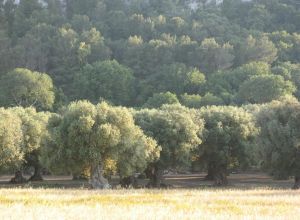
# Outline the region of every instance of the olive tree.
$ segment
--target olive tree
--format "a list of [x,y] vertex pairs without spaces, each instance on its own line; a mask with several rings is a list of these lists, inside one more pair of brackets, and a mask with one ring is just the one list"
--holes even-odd
[[281,179],[285,179],[290,176],[294,176],[295,180],[294,188],[299,190],[300,186],[300,134],[299,130],[300,126],[300,104],[296,98],[286,97],[278,101],[274,101],[263,106],[257,116],[257,122],[260,127],[261,131],[258,137],[257,154],[263,163],[263,167],[269,171],[273,176],[274,178]]
[[57,115],[51,118],[49,124],[49,132],[47,142],[44,146],[43,151],[43,160],[48,167],[53,170],[60,169],[73,173],[79,173],[86,168],[90,168],[90,183],[93,188],[107,188],[110,186],[108,180],[104,177],[104,173],[107,169],[111,169],[119,174],[123,177],[129,176],[138,171],[144,170],[149,162],[155,160],[159,154],[159,148],[154,140],[144,135],[141,129],[134,124],[133,116],[128,109],[121,107],[113,107],[104,102],[97,105],[96,106],[87,101],[80,101],[72,103],[65,108],[61,115]]
[[33,72],[27,69],[17,68],[3,76],[0,81],[0,105],[8,107],[16,106],[31,107],[35,107],[38,109],[51,109],[55,99],[54,90],[53,84],[51,79],[46,73]]
[[205,127],[203,133],[203,142],[200,144],[197,152],[199,160],[205,164],[208,170],[208,175],[214,179],[216,185],[225,185],[229,182],[227,180],[228,168],[233,167],[239,167],[245,165],[248,156],[247,154],[248,148],[257,133],[253,116],[242,109],[237,107],[211,106],[212,107],[202,108],[199,112],[200,117],[205,120]]
[[26,108],[18,107],[16,108],[1,109],[0,115],[1,119],[0,126],[2,127],[1,132],[1,158],[0,167],[10,170],[15,170],[15,177],[10,181],[13,183],[20,183],[28,181],[22,176],[22,170],[26,165],[35,167],[34,175],[29,180],[40,180],[42,179],[40,174],[41,166],[38,159],[39,155],[39,152],[44,135],[46,132],[46,127],[49,114],[41,112],[39,113],[33,108]]
[[23,162],[16,173],[15,178],[14,176],[13,182],[17,182],[25,180],[22,176],[21,169],[26,166],[34,168],[34,174],[30,177],[29,181],[38,181],[42,180],[41,172],[42,166],[39,160],[40,153],[40,149],[44,138],[47,132],[47,126],[48,120],[51,114],[46,112],[38,112],[33,108],[28,108],[17,107],[9,109],[19,117],[21,121],[23,138],[22,152],[24,155]]
[[201,143],[200,134],[204,125],[203,120],[197,118],[193,111],[177,104],[178,105],[165,105],[159,109],[145,109],[135,112],[135,118],[136,122],[144,131],[148,135],[154,138],[161,147],[160,158],[149,166],[150,172],[150,181],[149,185],[153,187],[160,187],[163,179],[162,176],[164,170],[172,168],[177,169],[191,164],[191,151]]

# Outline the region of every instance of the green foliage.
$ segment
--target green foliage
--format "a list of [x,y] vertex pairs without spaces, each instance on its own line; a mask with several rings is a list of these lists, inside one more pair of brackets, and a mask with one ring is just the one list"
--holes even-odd
[[165,92],[167,93],[157,93],[155,94],[147,100],[147,102],[142,106],[145,108],[158,108],[165,104],[175,104],[179,103],[179,101],[176,95],[170,92]]
[[278,49],[278,57],[282,62],[290,61],[294,63],[295,63],[299,62],[300,57],[299,56],[300,43],[299,38],[300,40],[300,34],[296,33],[291,34],[285,31],[277,31],[270,34],[269,37],[274,43]]
[[156,90],[163,91],[169,91],[176,94],[182,94],[185,92],[191,92],[198,93],[204,85],[205,81],[205,75],[195,68],[191,69],[192,68],[187,68],[185,64],[179,63],[175,63],[168,65],[164,65],[154,77],[154,83],[151,79],[151,83],[156,86]]
[[236,47],[236,65],[240,65],[244,63],[247,63],[255,61],[259,61],[268,63],[272,64],[277,58],[277,53],[278,51],[273,42],[269,40],[270,39],[266,36],[260,36],[259,38],[255,38],[251,35],[247,37],[247,38],[244,42],[240,43],[238,47]]
[[[99,96],[115,104],[135,106],[140,106],[148,100],[154,94],[168,91],[174,93],[179,97],[185,93],[203,96],[207,93],[211,93],[223,100],[227,104],[237,104],[235,97],[240,85],[250,77],[243,77],[235,73],[241,66],[255,62],[262,62],[270,64],[276,64],[289,61],[296,64],[299,60],[299,8],[293,1],[285,2],[278,0],[272,3],[262,0],[249,2],[228,0],[219,5],[214,1],[158,1],[134,0],[126,1],[88,0],[84,3],[78,0],[66,1],[48,0],[43,3],[36,0],[21,0],[17,5],[12,1],[5,1],[1,2],[0,43],[0,65],[1,75],[17,67],[27,68],[33,71],[46,72],[50,75],[54,82],[55,87],[61,90],[69,100],[85,98],[95,103],[99,100]],[[117,97],[115,88],[120,86],[114,78],[116,86],[112,85],[101,77],[93,76],[109,87],[94,83],[97,88],[89,89],[97,92],[87,91],[81,94],[81,78],[92,73],[83,73],[89,65],[94,66],[95,62],[112,60],[132,69],[134,80],[135,89],[121,80],[131,90],[130,95],[121,87],[126,97]]]
[[230,19],[230,21],[238,24],[249,29],[253,29],[262,31],[267,32],[271,32],[275,30],[287,30],[290,32],[295,32],[299,27],[299,23],[296,21],[299,17],[299,5],[297,1],[291,1],[293,0],[286,1],[278,0],[268,1],[264,0],[254,1],[239,1],[225,0],[222,6],[222,11],[225,16]]
[[52,114],[45,112],[38,112],[33,108],[25,108],[17,107],[10,110],[15,113],[21,120],[22,126],[23,142],[21,147],[24,157],[22,163],[16,168],[21,169],[25,167],[34,167],[34,175],[29,180],[42,180],[41,173],[42,164],[40,163],[41,149],[42,145],[44,144],[44,140],[47,134],[47,128],[48,120]]
[[208,78],[208,82],[207,82],[209,90],[221,97],[226,104],[232,104],[232,102],[236,102],[235,97],[239,90],[241,85],[252,77],[257,76],[262,76],[267,75],[272,73],[270,67],[267,63],[261,62],[253,62],[246,64],[239,67],[230,71],[220,72],[217,73]]
[[2,106],[6,106],[8,107],[16,105],[26,107],[33,106],[39,109],[51,109],[55,99],[54,94],[54,90],[51,78],[47,74],[35,72],[25,69],[15,69],[2,77],[0,81],[0,102]]
[[89,63],[109,59],[110,55],[110,51],[104,43],[104,40],[100,32],[95,28],[88,29],[86,26],[81,33],[76,32],[69,24],[64,25],[64,26],[57,28],[56,32],[50,43],[50,48],[52,49],[48,65],[50,67],[49,70],[53,75],[54,82],[59,85],[68,96],[72,96],[72,91],[71,86],[74,81],[74,76],[81,68]]
[[29,108],[16,107],[14,108],[9,109],[9,110],[16,114],[21,120],[22,126],[22,132],[24,137],[23,140],[23,151],[25,154],[30,153],[37,150],[41,147],[44,136],[47,132],[46,128],[47,126],[48,120],[51,114],[50,113],[42,112],[38,112],[33,108]]
[[222,99],[210,93],[208,93],[204,95],[206,96],[201,97],[200,95],[191,95],[185,94],[181,96],[181,103],[185,106],[189,107],[190,108],[200,108],[204,106],[216,105],[220,105],[224,104]]
[[20,119],[17,115],[10,111],[2,108],[0,110],[0,158],[1,156],[0,165],[0,169],[4,169],[13,166],[18,166],[22,161],[24,155],[22,151],[23,139],[22,124]]
[[201,102],[201,106],[215,105],[218,106],[216,105],[221,105],[223,104],[223,100],[222,99],[218,97],[213,95],[214,94],[208,93],[206,94],[204,94],[206,95],[202,97]]
[[231,79],[231,80],[235,80],[234,83],[235,88],[236,88],[245,81],[249,79],[253,76],[260,76],[267,75],[271,73],[270,67],[271,66],[264,62],[253,62],[246,64],[238,68],[233,71],[233,75]]
[[299,170],[300,168],[299,160],[300,162],[299,136],[299,116],[300,104],[295,98],[285,97],[278,101],[274,101],[264,106],[258,114],[257,118],[257,122],[261,129],[258,139],[258,146],[256,150],[257,156],[262,162],[262,166],[266,169],[276,178],[285,179],[291,176],[300,176]]
[[[63,171],[78,172],[89,170],[92,178],[117,172],[124,176],[154,165],[156,171],[172,167],[180,167],[191,162],[191,152],[202,139],[203,116],[207,119],[207,136],[215,138],[205,140],[204,146],[212,146],[208,155],[217,158],[220,164],[214,165],[206,161],[209,170],[216,166],[222,170],[233,166],[241,166],[242,158],[250,159],[250,155],[244,157],[246,144],[254,132],[248,114],[258,115],[259,109],[278,104],[261,105],[288,94],[300,98],[300,8],[297,0],[257,0],[253,1],[225,0],[219,4],[215,1],[150,0],[43,0],[0,0],[0,107],[17,107],[10,109],[2,109],[0,113],[0,144],[3,154],[1,168],[15,167],[19,168],[25,164],[38,162],[38,157],[42,156],[46,165]],[[141,108],[148,108],[135,113],[137,122],[149,136],[153,137],[163,149],[159,162],[152,162],[159,151],[154,140],[143,135],[142,131],[134,125],[131,113],[126,108],[112,107],[104,103],[94,106],[102,99],[113,105]],[[256,103],[242,107],[246,110],[233,107],[215,107],[222,105],[236,105]],[[47,128],[49,114],[40,112],[42,110],[59,111],[58,115],[52,114]],[[89,100],[76,102],[65,107],[69,100],[75,101],[80,99]],[[248,136],[242,132],[247,128],[251,131]],[[270,119],[262,112],[262,121]],[[215,126],[226,123],[226,129]],[[297,128],[291,124],[287,131]],[[247,119],[241,120],[243,113]],[[194,110],[180,106],[179,102],[183,105]],[[281,167],[273,162],[274,167]],[[40,150],[43,144],[42,155]]]
[[81,71],[76,74],[75,79],[75,83],[74,87],[76,95],[75,97],[79,99],[87,99],[93,102],[98,102],[101,97],[115,104],[120,105],[128,105],[132,103],[134,91],[134,77],[131,70],[119,64],[117,61],[113,60],[114,61],[109,61],[97,62],[91,65],[86,65]]
[[25,164],[32,165],[28,159],[28,158],[34,154],[36,155],[36,162],[38,159],[39,151],[43,143],[44,138],[47,132],[46,126],[47,128],[48,118],[50,117],[50,113],[38,112],[33,108],[27,108],[18,107],[14,108],[10,108],[6,109],[1,108],[0,114],[1,126],[1,132],[0,136],[1,142],[0,146],[1,157],[0,168],[11,169],[20,169]]
[[181,104],[187,107],[192,108],[201,108],[202,106],[202,102],[201,104],[202,97],[199,95],[190,95],[186,93],[182,95],[181,94],[180,100]]
[[291,95],[296,89],[292,82],[283,80],[285,79],[281,76],[271,75],[265,75],[261,76],[255,76],[244,82],[240,87],[238,94],[238,98],[241,102],[246,103],[265,103],[277,99],[282,96]]
[[118,172],[122,176],[129,176],[138,171],[142,171],[146,166],[148,162],[155,160],[159,154],[159,149],[154,140],[144,135],[140,128],[135,125],[132,115],[126,108],[120,107],[112,107],[105,103],[94,105],[86,101],[74,102],[67,106],[64,110],[61,116],[55,116],[50,119],[48,140],[43,150],[43,160],[47,166],[53,170],[63,170],[75,173],[79,173],[83,170],[101,164],[103,169],[112,169],[108,162],[111,161],[116,165],[112,172]]
[[37,0],[21,0],[17,8],[16,8],[13,26],[13,35],[15,35],[15,37],[20,37],[24,36],[27,31],[30,30],[31,26],[35,23],[36,15],[38,14],[34,14],[39,12],[42,10],[42,6],[40,2]]
[[191,164],[191,152],[201,141],[200,137],[204,125],[204,121],[196,116],[193,111],[181,106],[177,104],[178,105],[165,105],[159,109],[154,109],[150,110],[146,109],[138,111],[134,115],[136,123],[141,127],[146,134],[155,139],[162,149],[158,163],[158,168],[159,170],[171,168],[178,168]]
[[214,38],[207,38],[202,41],[200,46],[197,48],[196,52],[191,59],[193,60],[192,65],[197,66],[198,68],[206,73],[211,73],[215,72],[219,70],[224,70],[230,68],[233,64],[234,57],[233,52],[233,46],[228,43],[227,43],[223,45],[218,44]]
[[251,114],[240,108],[234,107],[221,107],[211,106],[213,107],[202,108],[199,113],[205,122],[205,127],[203,133],[202,144],[199,145],[198,152],[198,157],[201,162],[205,163],[209,170],[217,181],[222,181],[217,184],[226,184],[226,177],[228,168],[242,167],[247,165],[248,156],[247,153],[249,145],[257,133],[257,129],[255,125],[254,119]]

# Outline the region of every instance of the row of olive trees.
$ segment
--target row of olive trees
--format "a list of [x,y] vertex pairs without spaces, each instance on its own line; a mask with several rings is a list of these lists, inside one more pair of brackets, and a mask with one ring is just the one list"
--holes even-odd
[[[161,186],[163,170],[171,168],[175,169],[186,168],[196,161],[201,162],[208,172],[207,178],[215,180],[217,185],[227,184],[228,169],[238,167],[243,168],[255,163],[270,171],[275,178],[286,178],[291,175],[295,177],[296,183],[295,187],[299,187],[299,136],[297,128],[297,118],[299,102],[291,98],[285,98],[280,101],[262,105],[248,106],[244,108],[215,106],[198,109],[189,109],[178,104],[162,106],[151,109],[134,110],[118,107],[113,107],[103,103],[96,106],[88,102],[75,102],[62,109],[60,114],[37,112],[33,107],[39,110],[51,109],[55,101],[55,93],[51,78],[48,75],[23,69],[16,69],[7,74],[1,79],[0,96],[1,106],[22,106],[27,108],[17,108],[1,109],[1,154],[0,169],[13,169],[17,171],[13,182],[20,182],[24,181],[20,171],[23,166],[33,166],[36,171],[30,180],[37,180],[41,179],[40,173],[42,165],[53,170],[60,170],[76,174],[80,173],[84,170],[90,170],[93,187],[103,187],[108,186],[107,180],[103,177],[103,173],[117,173],[122,177],[130,176],[135,172],[141,172],[147,168],[150,179],[150,186]],[[144,107],[155,107],[153,104]]]
[[106,188],[110,186],[107,177],[112,174],[118,174],[121,178],[131,176],[135,173],[148,170],[150,180],[149,185],[153,187],[160,187],[163,180],[163,171],[167,169],[188,169],[193,161],[200,161],[208,172],[208,176],[215,180],[215,185],[223,185],[227,184],[228,169],[236,167],[245,168],[252,164],[259,164],[275,177],[287,178],[291,176],[295,176],[295,188],[299,188],[300,166],[300,133],[299,129],[300,117],[300,103],[295,99],[288,97],[262,106],[246,106],[245,108],[217,106],[203,108],[199,110],[186,108],[180,105],[165,105],[158,109],[148,109],[136,110],[111,106],[103,102],[97,105],[93,105],[87,101],[74,102],[62,109],[60,114],[37,112],[32,108],[16,108],[0,109],[0,166],[1,170],[13,169],[18,172],[13,181],[24,181],[20,171],[26,165],[33,166],[36,171],[31,180],[39,179],[42,165],[53,172],[58,171],[68,173],[77,174],[85,170],[89,171],[90,183],[93,188]]

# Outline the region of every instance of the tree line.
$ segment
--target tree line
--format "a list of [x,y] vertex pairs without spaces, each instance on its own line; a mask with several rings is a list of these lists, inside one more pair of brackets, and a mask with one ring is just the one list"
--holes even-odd
[[299,188],[299,151],[299,113],[300,103],[293,97],[287,96],[263,105],[248,105],[240,107],[228,106],[211,106],[198,109],[185,107],[179,104],[166,104],[159,108],[152,108],[136,109],[109,105],[105,101],[95,105],[88,101],[79,101],[73,102],[61,109],[58,113],[38,112],[32,107],[25,108],[21,107],[5,108],[0,108],[0,154],[1,158],[0,171],[16,171],[16,175],[11,181],[17,183],[26,181],[22,175],[22,169],[27,166],[34,167],[35,173],[29,180],[42,180],[41,171],[43,166],[54,173],[63,173],[75,176],[85,172],[89,177],[91,186],[95,188],[106,188],[110,187],[108,179],[113,175],[119,175],[121,179],[130,177],[139,172],[145,172],[150,180],[148,186],[159,187],[163,185],[163,174],[165,170],[191,170],[191,164],[198,164],[208,173],[207,178],[215,181],[215,185],[227,185],[227,177],[232,169],[245,170],[252,167],[268,172],[276,179],[286,179],[293,175],[295,179],[294,188]]
[[18,171],[13,181],[24,181],[21,170],[27,166],[33,166],[35,170],[32,180],[39,179],[42,166],[54,172],[71,173],[75,176],[87,171],[94,187],[107,187],[109,183],[106,177],[117,173],[123,178],[146,170],[152,186],[161,186],[163,171],[167,169],[189,169],[192,164],[199,163],[217,185],[226,184],[228,171],[234,168],[245,169],[252,166],[268,171],[276,178],[295,177],[295,188],[299,187],[299,155],[297,117],[300,80],[300,4],[295,0],[257,0],[253,1],[225,0],[218,5],[216,1],[196,0],[150,0],[42,0],[0,0],[0,100],[1,112],[0,167],[2,171],[11,170]]

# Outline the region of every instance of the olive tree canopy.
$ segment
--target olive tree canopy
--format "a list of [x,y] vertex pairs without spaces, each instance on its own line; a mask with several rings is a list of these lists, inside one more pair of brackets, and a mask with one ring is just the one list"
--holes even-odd
[[[34,168],[34,174],[30,177],[29,181],[38,181],[42,180],[41,172],[42,166],[39,160],[41,147],[44,141],[44,139],[47,133],[47,126],[49,118],[53,113],[43,112],[37,112],[35,108],[28,108],[17,107],[9,109],[9,110],[16,114],[21,120],[22,127],[23,141],[22,151],[24,155],[24,159],[23,163],[21,167],[18,168],[22,169],[25,166]],[[21,181],[22,177],[16,175],[13,181],[18,183],[18,177]],[[21,171],[17,173],[22,174]]]
[[51,109],[55,99],[54,90],[53,84],[51,79],[46,73],[33,72],[27,69],[17,68],[3,76],[0,81],[0,105],[8,107],[18,106],[29,107],[35,107],[38,109]]
[[274,101],[262,107],[257,117],[257,122],[261,129],[258,139],[258,145],[257,152],[259,157],[263,163],[263,167],[267,169],[275,178],[284,179],[294,175],[295,179],[295,183],[294,188],[299,190],[300,186],[300,134],[299,130],[300,126],[300,104],[296,98],[286,97],[278,101]]
[[204,125],[204,121],[196,117],[193,111],[178,104],[174,105],[165,105],[159,109],[143,109],[135,113],[135,118],[136,122],[144,131],[148,135],[154,138],[161,147],[160,159],[149,167],[151,170],[150,185],[158,188],[161,184],[163,171],[170,168],[177,169],[191,164],[191,151],[201,143],[201,139],[199,137]]
[[203,133],[203,142],[199,146],[198,156],[201,161],[204,162],[208,170],[208,174],[211,175],[214,180],[216,185],[227,185],[227,176],[228,168],[233,167],[240,167],[247,162],[247,148],[257,133],[254,119],[251,114],[240,108],[235,107],[211,106],[212,107],[202,108],[199,113],[201,117],[205,120],[205,127]]
[[154,140],[144,135],[141,129],[135,125],[132,115],[128,109],[121,107],[113,107],[103,102],[95,106],[87,101],[80,101],[69,104],[60,116],[56,116],[51,119],[49,123],[49,131],[48,144],[45,145],[44,152],[44,160],[49,167],[58,169],[63,167],[64,170],[75,173],[79,173],[86,168],[90,168],[90,183],[93,188],[105,188],[109,187],[109,183],[103,175],[107,169],[111,169],[115,172],[117,172],[123,177],[129,176],[138,171],[143,171],[146,167],[148,163],[156,159],[159,155],[159,148]]

